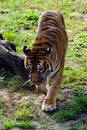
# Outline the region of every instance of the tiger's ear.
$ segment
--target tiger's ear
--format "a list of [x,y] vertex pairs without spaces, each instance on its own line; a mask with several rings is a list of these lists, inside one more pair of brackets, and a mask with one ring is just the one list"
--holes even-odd
[[28,55],[31,50],[26,46],[24,46],[23,49],[24,54],[27,55]]

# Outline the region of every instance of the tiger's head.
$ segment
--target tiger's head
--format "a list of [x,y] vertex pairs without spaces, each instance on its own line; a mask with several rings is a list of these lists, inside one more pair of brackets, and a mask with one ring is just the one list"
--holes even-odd
[[45,82],[47,78],[47,77],[50,73],[52,71],[52,67],[50,62],[47,57],[50,55],[50,50],[51,52],[50,48],[46,48],[40,49],[42,48],[38,49],[40,48],[34,48],[31,50],[26,46],[24,46],[23,49],[23,51],[25,55],[24,61],[24,65],[27,71],[28,71],[29,77],[32,83],[36,84],[34,85],[39,85]]

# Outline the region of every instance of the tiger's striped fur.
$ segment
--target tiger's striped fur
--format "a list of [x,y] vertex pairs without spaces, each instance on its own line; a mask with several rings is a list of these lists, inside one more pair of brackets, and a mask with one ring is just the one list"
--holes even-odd
[[25,54],[25,58],[24,63],[26,68],[29,72],[29,77],[30,75],[31,82],[35,84],[37,89],[41,92],[47,95],[42,105],[42,110],[47,111],[54,111],[56,108],[56,95],[58,91],[58,89],[61,84],[63,72],[64,66],[65,57],[67,46],[68,40],[67,35],[65,30],[65,26],[63,16],[58,12],[54,10],[49,10],[44,12],[43,12],[39,20],[38,25],[38,29],[36,37],[33,45],[31,50],[25,46],[23,49],[23,50]]

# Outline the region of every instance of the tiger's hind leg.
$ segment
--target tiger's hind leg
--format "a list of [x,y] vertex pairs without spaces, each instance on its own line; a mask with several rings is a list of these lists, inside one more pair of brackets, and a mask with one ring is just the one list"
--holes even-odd
[[61,68],[59,72],[55,75],[56,76],[52,78],[51,81],[51,85],[48,86],[47,84],[47,88],[48,90],[47,95],[42,105],[42,110],[46,112],[51,112],[56,110],[57,109],[56,100],[56,96],[58,92],[58,89],[61,84],[63,72],[63,68]]

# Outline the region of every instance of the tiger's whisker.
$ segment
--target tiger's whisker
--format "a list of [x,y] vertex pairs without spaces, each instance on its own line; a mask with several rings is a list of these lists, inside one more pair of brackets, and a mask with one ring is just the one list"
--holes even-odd
[[28,80],[22,84],[22,88],[23,87],[30,82],[30,79]]

